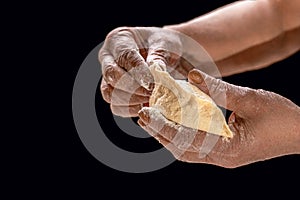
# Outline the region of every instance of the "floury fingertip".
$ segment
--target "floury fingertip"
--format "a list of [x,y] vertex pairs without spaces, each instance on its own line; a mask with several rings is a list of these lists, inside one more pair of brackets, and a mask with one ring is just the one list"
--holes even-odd
[[152,87],[152,82],[153,84],[154,80],[149,70],[148,66],[144,65],[138,65],[140,66],[133,67],[128,71],[135,80],[143,87],[148,90],[151,90],[153,86]]

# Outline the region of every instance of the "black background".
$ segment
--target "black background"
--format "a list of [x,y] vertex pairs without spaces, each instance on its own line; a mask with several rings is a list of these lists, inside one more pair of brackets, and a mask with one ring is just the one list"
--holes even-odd
[[[258,197],[263,191],[267,196],[278,192],[288,195],[296,192],[295,188],[300,177],[300,170],[299,156],[291,155],[253,164],[235,169],[226,169],[210,165],[182,163],[177,161],[158,171],[141,174],[136,174],[121,172],[106,166],[95,159],[85,148],[79,138],[73,122],[71,105],[73,84],[78,70],[84,59],[92,49],[104,40],[107,33],[118,26],[160,26],[183,22],[213,10],[232,1],[226,0],[218,0],[214,1],[202,0],[203,1],[159,2],[150,1],[138,2],[124,1],[120,2],[112,1],[103,3],[99,1],[96,3],[80,2],[40,4],[38,9],[32,9],[24,12],[29,16],[22,21],[19,29],[26,31],[27,24],[34,22],[34,33],[29,33],[26,42],[27,48],[34,39],[38,43],[31,52],[42,59],[37,62],[40,67],[38,73],[43,76],[36,76],[37,80],[32,84],[44,89],[37,89],[39,95],[38,108],[45,116],[36,115],[35,128],[37,135],[27,155],[34,158],[30,162],[25,155],[20,163],[25,163],[26,168],[17,170],[16,174],[23,174],[24,178],[17,179],[24,188],[29,185],[32,189],[25,192],[40,191],[45,195],[87,195],[94,194],[101,199],[105,193],[112,196],[121,194],[127,197],[140,196],[135,192],[140,190],[143,195],[152,195],[157,199],[161,194],[172,195],[183,195],[186,199],[191,196],[201,199],[203,195],[213,196],[220,194],[229,197],[240,196],[236,192],[241,190],[245,196],[252,194]],[[265,69],[237,75],[225,78],[228,82],[239,85],[270,90],[278,93],[290,99],[300,106],[300,99],[297,68],[300,62],[300,54],[298,53]],[[96,94],[97,113],[102,123],[111,126],[111,138],[114,143],[137,152],[160,147],[152,138],[144,141],[127,136],[114,127],[108,104],[103,101],[101,96]],[[107,190],[114,188],[113,194]],[[34,185],[28,184],[30,182],[36,183]]]

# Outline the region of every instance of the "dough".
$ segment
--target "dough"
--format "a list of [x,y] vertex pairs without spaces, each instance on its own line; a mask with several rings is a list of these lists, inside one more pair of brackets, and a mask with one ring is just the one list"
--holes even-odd
[[167,119],[185,126],[191,128],[226,137],[232,139],[233,135],[226,122],[223,114],[220,108],[215,104],[211,98],[195,86],[184,80],[176,80],[171,77],[168,72],[162,70],[158,64],[154,64],[150,66],[150,71],[154,78],[155,86],[149,101],[149,106],[157,108]]

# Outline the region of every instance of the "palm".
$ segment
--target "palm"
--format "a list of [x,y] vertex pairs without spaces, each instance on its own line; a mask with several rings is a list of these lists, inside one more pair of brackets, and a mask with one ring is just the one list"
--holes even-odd
[[[201,72],[193,70],[193,73],[201,74],[204,81],[196,83],[194,82],[190,72],[189,77],[190,81],[204,91],[206,91],[213,97],[217,104],[233,111],[228,122],[230,128],[234,134],[233,139],[225,139],[199,131],[195,131],[181,125],[175,124],[165,118],[152,108],[143,108],[140,114],[139,124],[151,135],[157,139],[178,159],[186,162],[203,163],[207,163],[230,168],[239,166],[283,155],[294,153],[299,152],[299,130],[297,129],[300,118],[300,111],[299,107],[287,99],[277,94],[262,90],[256,90],[232,85],[222,81],[213,78]],[[218,99],[219,94],[226,92],[227,104]],[[151,112],[157,112],[156,117],[151,119]]]

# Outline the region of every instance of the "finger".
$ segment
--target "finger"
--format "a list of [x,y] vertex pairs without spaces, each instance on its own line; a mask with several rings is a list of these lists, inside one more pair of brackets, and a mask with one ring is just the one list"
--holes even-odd
[[121,90],[115,89],[113,89],[111,93],[111,104],[115,105],[116,106],[123,106],[134,105],[148,103],[149,101],[149,97],[143,96],[141,96],[133,94],[128,93]]
[[148,66],[142,55],[140,54],[140,50],[145,48],[137,45],[142,43],[141,41],[145,40],[143,34],[139,34],[138,29],[121,28],[113,31],[109,34],[106,40],[105,44],[108,51],[112,56],[116,62],[117,65],[123,68],[133,76],[134,80],[136,80],[139,84],[147,89],[150,89],[150,85],[153,81],[153,79],[148,68]]
[[112,87],[125,91],[129,93],[133,93],[133,92],[138,95],[145,96],[150,96],[151,92],[150,92],[146,89],[140,86],[139,83],[134,80],[134,78],[123,69],[118,66],[115,62],[113,58],[110,54],[106,54],[102,52],[101,54],[102,56],[103,57],[99,58],[102,62],[101,63],[102,67],[103,77],[107,84],[111,85]]
[[143,129],[152,136],[160,143],[169,151],[171,152],[174,157],[178,160],[186,162],[199,163],[211,163],[213,162],[209,162],[209,157],[205,156],[203,158],[202,154],[199,153],[199,151],[189,150],[191,149],[187,149],[181,150],[183,149],[178,149],[178,147],[168,140],[159,134],[154,130],[148,126],[144,124],[142,120],[139,120],[138,122]]
[[151,108],[144,107],[139,111],[139,115],[140,119],[144,124],[169,141],[171,141],[178,149],[183,150],[187,150],[197,152],[199,152],[204,139],[206,136],[206,132],[200,131],[182,126],[174,123],[166,119],[158,110]]
[[[100,50],[98,55],[98,59],[101,65],[101,69],[104,77],[107,82],[109,83],[114,81],[113,77],[114,73],[110,73],[111,71],[114,72],[115,70],[118,66],[110,52],[108,52],[106,47],[104,45]],[[120,73],[123,74],[124,72]]]
[[[143,108],[139,113],[140,118],[138,122],[144,130],[145,130],[152,136],[162,143],[177,159],[182,161],[196,163],[205,163],[217,165],[221,166],[225,166],[232,161],[232,155],[228,152],[222,152],[231,146],[227,141],[221,140],[219,136],[212,134],[208,134],[206,135],[201,131],[197,134],[192,144],[187,148],[182,146],[182,142],[178,143],[174,137],[177,137],[178,133],[174,136],[172,140],[168,140],[162,132],[164,132],[164,128],[158,131],[151,127],[158,127],[149,125],[153,123],[153,120],[158,120],[159,117],[155,114],[144,113],[144,111],[149,109]],[[175,132],[182,131],[179,127]],[[185,141],[187,137],[183,137]],[[171,126],[172,129],[175,126]]]
[[138,105],[124,106],[116,106],[112,104],[110,105],[112,113],[115,115],[122,117],[136,117],[138,116],[138,112],[142,107],[142,105]]
[[[140,87],[136,90],[135,90],[133,94],[114,88],[103,79],[102,78],[100,88],[103,98],[106,102],[115,104],[116,105],[132,105],[139,104],[143,103],[146,104],[149,102],[149,98],[151,94],[151,92],[147,90],[142,87]],[[114,98],[111,97],[114,96]]]
[[139,119],[137,122],[146,132],[160,142],[161,140],[165,141],[163,142],[166,146],[169,143],[171,142],[169,141],[161,136],[162,135],[157,134],[159,133],[155,131],[148,126],[142,121],[144,120]]
[[[113,57],[110,53],[105,50],[100,50],[99,55],[99,59],[101,63],[103,76],[106,82],[114,87],[118,86],[116,85],[118,84],[119,87],[122,87],[122,84],[119,84],[118,83],[121,79],[128,82],[128,85],[133,86],[134,86],[135,89],[139,87],[138,83],[135,82],[133,78],[128,75],[126,71],[118,66],[115,61]],[[127,89],[123,89],[126,91],[127,91]]]
[[102,78],[100,88],[101,93],[103,98],[107,103],[111,103],[111,92],[113,89],[113,87],[106,82],[105,79]]
[[114,89],[113,87],[106,83],[105,84],[105,80],[102,80],[101,85],[101,91],[103,98],[106,102],[110,103],[116,106],[126,106],[131,105],[144,104],[149,102],[149,96],[142,96],[134,94],[129,93],[118,89]]
[[142,65],[147,66],[146,62],[142,56],[139,52],[140,49],[144,49],[144,46],[142,41],[146,40],[143,35],[144,34],[140,34],[137,28],[123,27],[116,29],[109,33],[106,39],[106,43],[105,44],[107,49],[112,55],[115,59],[117,64],[118,65],[128,71],[133,67]]
[[173,68],[169,68],[168,71],[173,78],[175,79],[179,79],[186,80],[187,76],[188,76],[188,72],[194,68],[192,64],[185,59],[186,58],[181,57],[179,60],[179,61],[178,65]]
[[160,65],[166,69],[167,66],[170,67],[176,66],[180,57],[182,54],[182,47],[180,38],[173,32],[172,31],[168,31],[165,29],[158,29],[157,31],[150,36],[149,35],[148,42],[149,45],[148,50],[147,63],[151,65],[151,64],[155,62],[159,62]]
[[186,151],[178,149],[174,144],[159,134],[148,126],[145,125],[142,120],[138,120],[139,125],[149,134],[152,136],[160,143],[169,151],[170,151],[175,158],[179,160],[183,160],[180,158],[182,158]]
[[189,81],[211,97],[218,105],[235,112],[239,111],[244,102],[244,98],[248,96],[253,94],[254,90],[250,88],[233,85],[219,79],[214,78],[196,69],[194,69],[189,72],[188,77]]

